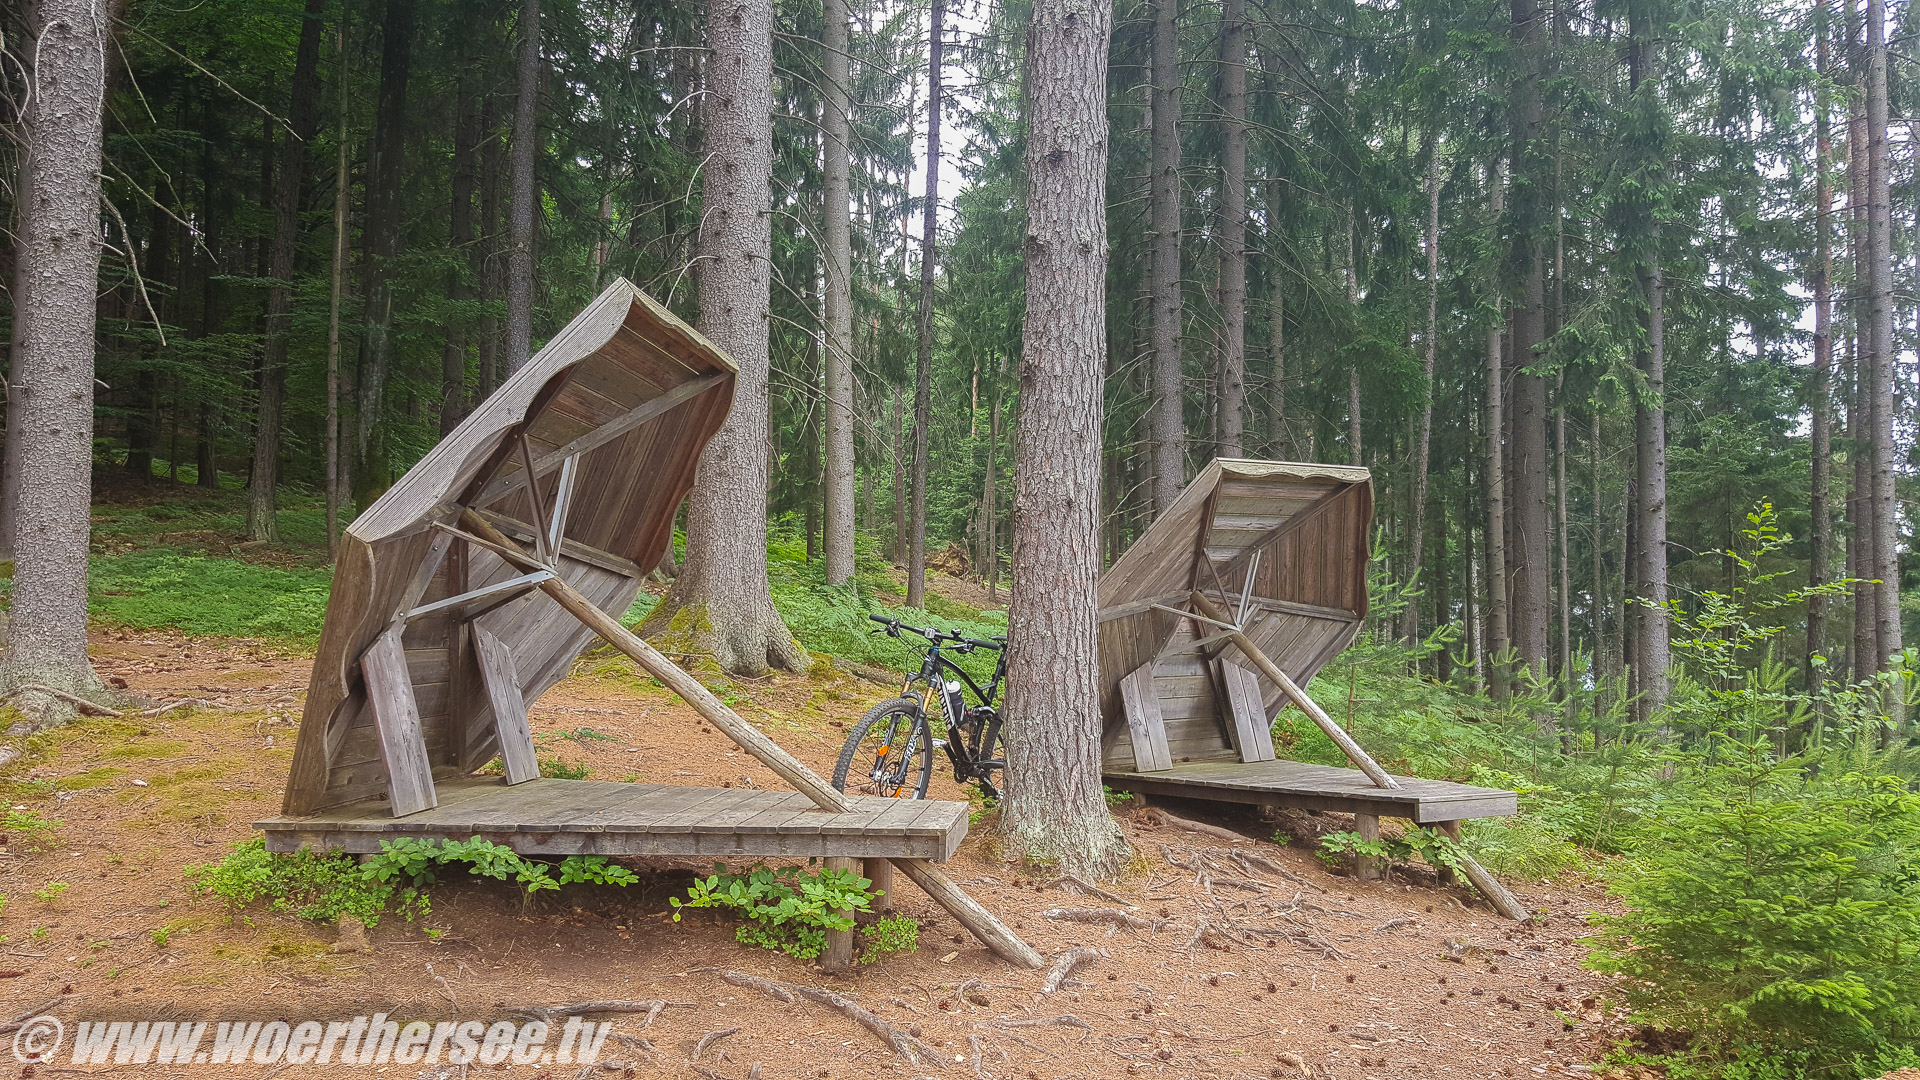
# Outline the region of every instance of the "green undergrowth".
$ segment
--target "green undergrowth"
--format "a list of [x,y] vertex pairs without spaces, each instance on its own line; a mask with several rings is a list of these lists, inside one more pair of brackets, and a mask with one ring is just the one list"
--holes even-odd
[[236,916],[256,904],[305,919],[330,922],[347,915],[372,928],[389,912],[411,921],[431,911],[429,889],[444,872],[464,866],[470,875],[519,883],[529,895],[578,883],[626,886],[637,880],[635,873],[600,856],[569,856],[557,863],[525,859],[511,849],[476,837],[466,841],[434,842],[408,838],[382,842],[382,850],[363,863],[345,852],[268,852],[261,837],[236,844],[224,860],[184,868],[194,894],[221,899]]
[[[816,871],[793,865],[775,866],[757,864],[740,874],[727,873],[724,864],[716,864],[716,873],[692,883],[686,900],[670,898],[676,923],[686,909],[712,909],[731,912],[744,920],[736,931],[737,941],[804,959],[816,958],[826,947],[828,931],[852,931],[855,912],[867,912],[874,897],[871,881],[854,871],[825,868]],[[877,936],[867,935],[868,945],[884,952],[910,948],[917,943],[917,923],[910,944],[902,927],[892,925]]]

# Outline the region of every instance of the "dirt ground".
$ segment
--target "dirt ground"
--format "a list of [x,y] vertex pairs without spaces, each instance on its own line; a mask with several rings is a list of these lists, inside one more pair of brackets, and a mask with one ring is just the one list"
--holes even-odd
[[[644,866],[640,885],[546,892],[529,906],[511,884],[452,881],[434,887],[432,915],[417,923],[384,918],[365,952],[336,952],[336,929],[255,908],[237,915],[190,894],[181,867],[218,858],[277,810],[310,661],[250,645],[149,633],[97,635],[98,669],[154,702],[205,701],[158,717],[83,721],[57,735],[50,753],[13,767],[11,779],[51,782],[52,790],[15,787],[9,803],[64,821],[52,851],[0,851],[0,1023],[44,1010],[65,1018],[340,1018],[381,1010],[426,1020],[608,999],[665,999],[657,1020],[619,1015],[608,1075],[680,1077],[1118,1077],[1510,1077],[1599,1074],[1590,1063],[1615,1033],[1596,1005],[1605,982],[1580,968],[1584,913],[1606,906],[1596,886],[1511,883],[1540,920],[1520,928],[1420,869],[1389,882],[1362,882],[1330,872],[1297,841],[1286,847],[1253,837],[1346,827],[1342,819],[1231,820],[1186,803],[1175,810],[1247,831],[1241,844],[1159,823],[1152,813],[1120,811],[1139,859],[1112,889],[1158,928],[1116,931],[1043,917],[1050,907],[1108,907],[999,856],[987,817],[947,868],[1048,958],[1080,944],[1106,951],[1057,994],[1040,994],[1042,975],[1002,964],[902,877],[898,907],[922,922],[919,950],[833,978],[786,957],[740,945],[722,920],[671,922],[667,900],[685,887],[687,868]],[[591,654],[531,711],[540,753],[590,770],[593,778],[777,787],[773,775],[620,659]],[[814,768],[828,770],[849,722],[889,691],[868,681],[778,677],[735,684],[721,696]],[[721,980],[722,970],[829,987],[939,1048],[944,1059],[910,1064],[842,1013],[804,1000],[789,1005]],[[1233,851],[1252,852],[1286,873],[1244,872]],[[418,1070],[396,1065],[335,1070],[404,1076]],[[936,780],[935,797],[964,798],[949,776]],[[116,1066],[39,1066],[42,1072],[114,1071]],[[704,1035],[737,1028],[690,1061]],[[229,1073],[259,1080],[275,1071],[252,1064]],[[536,1067],[500,1065],[510,1075],[533,1076]],[[169,1075],[219,1075],[211,1065]]]

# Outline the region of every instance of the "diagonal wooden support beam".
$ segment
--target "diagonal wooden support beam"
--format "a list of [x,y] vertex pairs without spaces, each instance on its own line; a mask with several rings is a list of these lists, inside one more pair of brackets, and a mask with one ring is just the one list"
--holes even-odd
[[[845,796],[719,700],[705,685],[676,665],[559,577],[540,582],[540,588],[608,643],[631,658],[742,747],[822,809],[837,813],[850,812],[851,804]],[[894,859],[893,863],[1000,957],[1019,966],[1036,969],[1043,965],[1042,957],[931,862],[920,859]],[[533,557],[469,508],[459,520],[465,529],[528,570],[540,568]]]
[[[1401,786],[1375,762],[1356,741],[1313,701],[1243,633],[1235,629],[1229,637],[1245,656],[1291,700],[1306,713],[1343,751],[1352,763],[1378,787],[1396,789]],[[1190,601],[1198,613],[1208,619],[1225,625],[1226,614],[1198,589],[1190,594]]]

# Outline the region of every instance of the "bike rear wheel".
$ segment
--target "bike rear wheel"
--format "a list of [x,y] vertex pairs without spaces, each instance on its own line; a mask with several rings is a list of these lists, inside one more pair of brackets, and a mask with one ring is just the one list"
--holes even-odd
[[833,776],[834,788],[849,794],[901,798],[924,799],[929,789],[933,766],[931,729],[917,698],[900,697],[877,704],[852,728],[836,764]]

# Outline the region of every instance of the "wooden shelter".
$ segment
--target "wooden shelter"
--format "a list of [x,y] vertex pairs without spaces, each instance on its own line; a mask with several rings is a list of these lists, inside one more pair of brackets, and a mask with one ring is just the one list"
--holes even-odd
[[[674,513],[693,483],[699,455],[731,407],[736,367],[715,345],[623,279],[615,282],[345,530],[280,818],[259,822],[273,851],[314,844],[364,853],[399,835],[441,840],[483,836],[527,853],[866,857],[876,878],[896,864],[1001,955],[1037,967],[1039,957],[929,862],[949,857],[967,831],[966,804],[846,797],[823,781],[618,622],[671,540]],[[623,650],[800,793],[544,779],[540,777],[525,707],[560,680],[596,636]],[[497,758],[504,774],[498,780],[471,775]]]
[[[1353,812],[1363,833],[1377,829],[1379,816],[1396,816],[1454,831],[1463,818],[1512,814],[1518,806],[1513,792],[1387,775],[1301,688],[1356,637],[1366,616],[1372,489],[1367,469],[1343,466],[1218,459],[1209,463],[1101,580],[1099,595],[1099,643],[1104,717],[1103,756],[1107,785],[1146,794]],[[1346,752],[1355,769],[1277,760],[1271,734],[1273,720],[1288,703],[1300,707]]]

